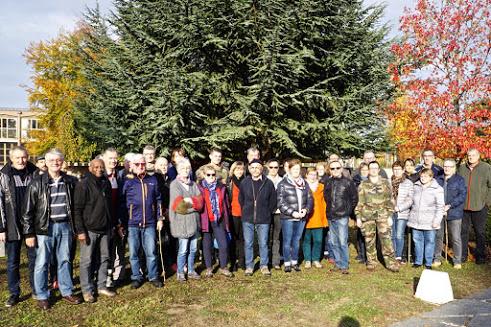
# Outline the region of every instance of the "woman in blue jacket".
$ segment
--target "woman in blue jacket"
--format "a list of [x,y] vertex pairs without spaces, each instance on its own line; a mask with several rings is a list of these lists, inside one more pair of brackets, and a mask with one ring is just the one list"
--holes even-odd
[[456,173],[456,162],[452,159],[448,159],[444,161],[444,185],[443,185],[445,201],[445,214],[440,228],[437,232],[435,244],[434,260],[432,266],[436,267],[440,266],[442,261],[443,239],[445,228],[445,220],[446,222],[452,243],[453,255],[453,264],[455,269],[461,269],[461,257],[462,251],[461,232],[461,228],[464,211],[464,207],[467,191],[466,184],[464,178]]

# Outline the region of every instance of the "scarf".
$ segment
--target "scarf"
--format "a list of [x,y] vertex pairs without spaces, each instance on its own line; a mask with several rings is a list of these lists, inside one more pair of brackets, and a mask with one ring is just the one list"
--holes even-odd
[[205,179],[204,181],[203,179],[203,186],[209,191],[210,195],[210,200],[212,208],[211,207],[214,216],[217,221],[220,218],[219,201],[218,195],[216,191],[217,186],[217,182],[215,181],[214,183],[208,184]]
[[292,180],[294,179],[290,176],[292,175],[288,175],[287,177],[289,182],[293,185],[298,189],[304,189],[305,187],[305,180],[301,177],[300,177],[296,180]]
[[405,178],[404,175],[400,178],[397,178],[393,175],[391,178],[392,188],[393,186],[393,192],[392,194],[394,199],[397,200],[398,192],[400,184],[404,181]]

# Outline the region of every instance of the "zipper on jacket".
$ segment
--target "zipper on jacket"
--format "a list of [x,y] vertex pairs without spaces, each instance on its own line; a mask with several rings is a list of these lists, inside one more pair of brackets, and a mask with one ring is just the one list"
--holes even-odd
[[139,178],[141,184],[142,200],[142,215],[143,213],[142,220],[142,227],[145,227],[146,218],[145,205],[145,190],[146,188],[143,182],[143,181],[144,180]]
[[253,220],[254,224],[256,224],[256,220],[257,216],[256,212],[257,210],[257,198],[258,198],[261,191],[265,183],[264,179],[263,182],[260,186],[258,190],[258,192],[257,196],[256,196],[254,188],[254,179],[253,181],[251,176],[252,183],[252,187],[254,202],[254,215]]
[[467,187],[467,197],[466,202],[467,200],[467,206],[466,210],[470,210],[470,193],[472,181],[472,175],[473,169],[471,169],[469,168],[470,173],[469,174],[469,179]]
[[133,204],[130,204],[130,209],[129,220],[132,220],[132,214],[133,208]]

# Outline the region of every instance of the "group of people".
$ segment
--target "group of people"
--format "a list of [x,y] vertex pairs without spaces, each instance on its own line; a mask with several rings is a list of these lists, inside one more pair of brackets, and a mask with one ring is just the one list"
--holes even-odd
[[[33,297],[41,310],[49,309],[50,288],[58,288],[64,300],[72,304],[80,304],[82,299],[73,294],[73,265],[77,243],[80,248],[80,284],[84,301],[91,303],[99,296],[116,297],[115,289],[125,283],[126,251],[128,246],[132,288],[139,288],[147,279],[156,289],[163,286],[161,276],[165,275],[165,267],[175,267],[176,279],[181,282],[204,277],[194,267],[200,249],[205,269],[203,275],[208,278],[217,273],[230,278],[240,268],[247,277],[254,274],[256,251],[259,255],[259,271],[266,276],[271,276],[271,268],[288,273],[301,270],[301,257],[305,268],[322,268],[323,257],[333,264],[332,271],[349,274],[348,227],[350,219],[354,219],[358,228],[356,244],[359,259],[370,271],[377,268],[377,238],[385,266],[396,273],[407,260],[407,227],[411,228],[414,247],[413,267],[436,267],[442,263],[443,233],[446,223],[452,242],[454,268],[458,268],[467,260],[469,227],[473,226],[476,236],[476,264],[484,263],[486,259],[485,225],[491,200],[491,166],[480,160],[479,150],[469,149],[466,162],[457,169],[456,160],[446,159],[442,168],[434,163],[434,153],[428,149],[423,152],[423,165],[416,166],[414,160],[396,161],[392,166],[393,175],[390,179],[375,159],[374,151],[366,151],[358,169],[350,172],[337,154],[305,170],[298,159],[261,161],[259,148],[250,148],[247,152],[247,161],[235,161],[230,167],[222,161],[222,151],[216,148],[210,149],[210,162],[194,171],[184,149],[172,150],[170,163],[165,157],[156,157],[155,147],[147,145],[141,154],[129,153],[124,156],[124,168],[118,170],[118,151],[110,147],[90,163],[86,175],[79,180],[63,170],[64,154],[56,149],[49,150],[35,165],[28,161],[28,151],[20,146],[10,149],[9,162],[0,172],[0,241],[6,242],[9,297],[5,306],[10,307],[18,303],[20,296],[20,255],[23,241],[27,246],[29,279]],[[215,261],[220,268],[214,270]],[[284,176],[280,175],[281,163]]]

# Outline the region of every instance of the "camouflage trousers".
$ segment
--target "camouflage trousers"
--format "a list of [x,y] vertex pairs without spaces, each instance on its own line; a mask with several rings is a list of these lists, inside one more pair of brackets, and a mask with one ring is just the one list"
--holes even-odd
[[361,231],[365,239],[367,260],[367,264],[375,265],[377,262],[377,257],[376,238],[377,233],[380,241],[381,249],[384,260],[387,267],[389,267],[395,264],[394,254],[394,250],[392,242],[391,232],[391,228],[388,224],[386,219],[378,218],[380,219],[374,220],[363,221]]

